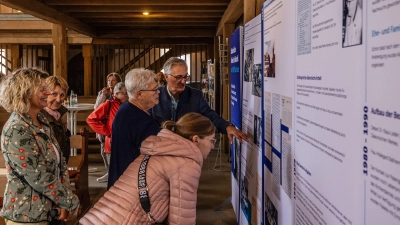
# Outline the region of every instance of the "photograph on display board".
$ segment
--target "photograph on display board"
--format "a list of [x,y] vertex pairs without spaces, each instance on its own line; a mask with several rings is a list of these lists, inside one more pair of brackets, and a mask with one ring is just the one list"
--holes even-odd
[[362,15],[362,0],[343,0],[343,24],[342,43],[343,47],[348,47],[362,44],[362,28],[363,24]]
[[251,225],[250,217],[251,217],[252,206],[249,200],[248,189],[249,185],[248,180],[244,175],[241,180],[241,182],[240,189],[241,187],[240,194],[240,205],[243,212],[249,224],[250,225]]
[[266,192],[265,194],[265,202],[264,200],[265,205],[264,210],[265,208],[265,225],[278,225],[278,212],[275,206],[267,194]]
[[264,62],[264,77],[275,77],[275,63],[276,58],[275,55],[275,51],[274,42],[272,41],[268,41],[266,42],[265,43]]
[[244,66],[244,81],[246,82],[250,82],[252,77],[252,72],[254,61],[254,49],[252,48],[253,49],[248,49],[246,52]]
[[262,136],[261,127],[262,126],[261,121],[261,117],[259,117],[255,115],[254,116],[254,144],[257,144],[255,145],[260,146]]
[[239,182],[240,166],[242,165],[240,164],[241,158],[241,144],[237,138],[234,138],[234,163],[233,174],[236,181]]
[[261,97],[262,75],[262,69],[261,64],[253,64],[252,75],[252,94],[256,96]]

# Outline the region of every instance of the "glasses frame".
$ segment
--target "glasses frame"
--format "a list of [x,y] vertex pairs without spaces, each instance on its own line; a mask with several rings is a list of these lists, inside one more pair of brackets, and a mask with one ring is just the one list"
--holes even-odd
[[180,82],[181,81],[184,79],[185,79],[185,82],[190,76],[191,75],[187,73],[186,75],[177,75],[175,76],[171,74],[167,74],[170,76],[174,77],[176,81]]
[[159,88],[158,84],[155,88],[156,89],[150,90],[138,90],[141,91],[151,91],[155,92],[159,91],[158,87]]
[[39,91],[43,93],[47,91],[48,93],[49,91],[51,95],[53,93],[51,92],[49,87],[47,86],[41,86],[43,87],[39,88]]

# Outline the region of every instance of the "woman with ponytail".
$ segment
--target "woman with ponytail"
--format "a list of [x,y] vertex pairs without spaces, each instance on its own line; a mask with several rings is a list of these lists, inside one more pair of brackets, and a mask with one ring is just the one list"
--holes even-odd
[[[207,118],[197,113],[188,113],[179,119],[176,123],[172,121],[166,121],[157,136],[151,136],[144,140],[141,146],[141,155],[129,166],[118,180],[80,221],[82,225],[97,224],[111,225],[128,224],[142,225],[147,224],[167,224],[171,225],[182,224],[196,224],[196,211],[197,191],[203,163],[216,142],[214,138],[215,128],[212,122]],[[146,213],[140,200],[147,197],[150,204],[149,213]],[[146,189],[141,187],[144,178],[145,185],[148,189],[147,194],[139,193]]]

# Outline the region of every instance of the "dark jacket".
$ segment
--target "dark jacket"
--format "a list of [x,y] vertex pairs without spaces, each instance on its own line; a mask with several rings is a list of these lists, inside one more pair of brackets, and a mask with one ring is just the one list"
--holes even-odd
[[171,99],[167,91],[167,86],[159,88],[160,92],[159,97],[159,103],[151,109],[151,113],[160,125],[167,120],[171,120],[176,121],[184,115],[190,112],[194,112],[199,113],[204,116],[210,119],[219,132],[226,134],[226,127],[231,123],[224,119],[219,116],[213,109],[211,109],[205,100],[201,91],[190,87],[186,86],[184,90],[180,95],[178,105],[176,110],[171,101]]
[[110,160],[108,183],[108,189],[112,186],[124,172],[129,165],[140,155],[140,146],[145,139],[151,135],[158,135],[160,128],[156,121],[148,114],[131,103],[130,102],[126,102],[120,106],[115,116],[112,127],[112,139],[111,146],[112,152]]
[[46,111],[47,110],[42,109],[41,112],[46,118],[48,121],[52,130],[53,134],[56,138],[59,145],[62,153],[65,158],[67,163],[70,155],[70,142],[69,138],[71,135],[70,131],[65,127],[62,121],[62,118],[64,114],[68,112],[67,108],[63,106],[61,106],[57,111],[59,112],[61,116],[60,116],[59,120],[57,120]]

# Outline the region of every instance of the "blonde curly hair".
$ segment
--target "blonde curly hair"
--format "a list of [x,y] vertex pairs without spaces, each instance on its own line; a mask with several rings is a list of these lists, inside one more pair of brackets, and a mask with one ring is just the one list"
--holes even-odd
[[33,95],[38,91],[41,86],[42,79],[46,79],[50,75],[41,69],[37,68],[20,68],[15,70],[10,74],[2,78],[0,85],[0,105],[8,112],[23,113],[27,113],[30,107],[30,100]]

